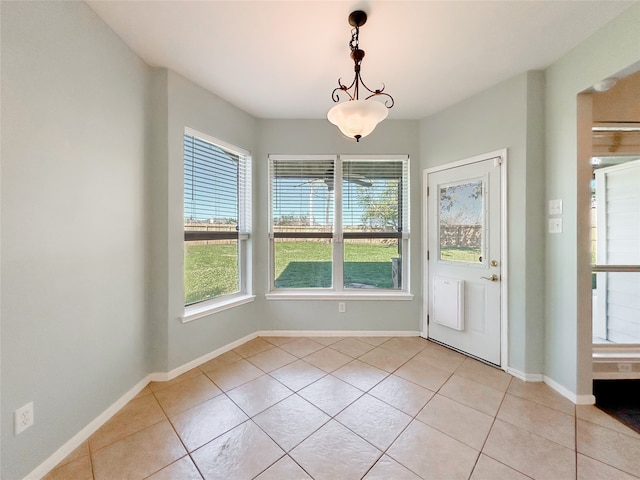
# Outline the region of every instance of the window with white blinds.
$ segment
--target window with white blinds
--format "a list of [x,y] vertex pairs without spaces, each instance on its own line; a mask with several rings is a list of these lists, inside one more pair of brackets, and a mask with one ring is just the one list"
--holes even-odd
[[335,180],[335,156],[287,157],[272,157],[270,159],[271,224],[270,229],[273,270],[277,272],[271,283],[274,288],[331,288],[333,283],[333,257],[332,240],[334,232]]
[[246,293],[246,241],[249,237],[250,213],[250,158],[248,152],[191,129],[185,129],[184,142],[184,298],[186,306],[215,299]]
[[403,265],[406,272],[409,235],[409,156],[272,156],[270,158],[270,201],[271,281],[272,290],[287,289],[331,289],[338,292],[353,289],[407,290],[408,286],[402,279]]
[[334,169],[335,157],[321,157],[301,159],[275,158],[270,159],[271,173],[271,184],[272,200],[271,204],[274,233],[277,238],[301,238],[299,233],[320,234],[325,238],[331,238],[333,231],[334,207]]
[[409,229],[409,186],[408,157],[404,156],[375,158],[342,156],[342,226],[344,243],[343,250],[344,265],[343,272],[343,285],[346,290],[358,288],[403,290],[403,252],[407,252]]
[[367,159],[354,159],[342,156],[343,202],[343,223],[345,227],[345,237],[350,236],[354,239],[356,234],[370,238],[372,233],[376,233],[382,238],[393,238],[392,232],[398,235],[404,231],[408,232],[409,207],[408,198],[408,164],[406,157],[371,160]]

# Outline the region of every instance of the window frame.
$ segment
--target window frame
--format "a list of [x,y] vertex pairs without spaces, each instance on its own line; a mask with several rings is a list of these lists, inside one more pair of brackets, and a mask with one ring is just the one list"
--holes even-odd
[[[414,295],[410,293],[410,230],[409,226],[410,210],[409,192],[410,188],[410,155],[278,155],[270,154],[269,158],[268,189],[268,205],[269,209],[268,228],[268,257],[269,261],[268,276],[268,293],[264,296],[269,300],[303,300],[308,299],[319,300],[352,299],[375,300],[412,300]],[[397,232],[344,232],[343,223],[343,184],[342,179],[343,161],[373,161],[380,160],[404,161],[403,171],[405,168],[407,185],[405,190],[407,194],[403,225],[407,231]],[[282,234],[273,232],[273,183],[272,160],[279,161],[295,160],[304,161],[330,160],[334,162],[333,232],[318,234],[292,233]],[[402,244],[402,257],[401,268],[403,280],[401,289],[361,289],[344,287],[344,240],[358,238],[397,238]],[[275,288],[275,238],[290,238],[304,238],[315,237],[331,238],[332,252],[332,270],[333,286],[329,288]]]
[[[251,292],[250,270],[251,262],[250,258],[252,189],[251,180],[252,158],[249,151],[189,127],[185,127],[183,133],[183,144],[185,136],[191,136],[213,145],[238,157],[239,161],[237,180],[238,212],[238,229],[234,232],[184,230],[184,202],[182,207],[183,215],[182,295],[183,303],[183,314],[180,319],[184,323],[254,301],[255,297]],[[237,240],[238,270],[238,290],[232,293],[204,300],[188,305],[184,304],[185,289],[184,278],[185,273],[184,250],[187,242],[201,240],[223,240],[230,239]],[[185,151],[183,146],[183,176],[184,178],[184,157]],[[183,203],[185,184],[183,179]]]

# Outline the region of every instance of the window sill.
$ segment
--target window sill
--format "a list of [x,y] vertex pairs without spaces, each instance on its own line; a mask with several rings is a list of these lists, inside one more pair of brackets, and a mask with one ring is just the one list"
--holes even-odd
[[355,292],[347,291],[338,292],[334,291],[328,291],[316,292],[307,290],[303,291],[281,290],[265,294],[266,300],[359,300],[408,301],[413,300],[414,295],[406,292],[383,291],[367,292],[363,292],[359,291]]
[[595,362],[606,363],[631,362],[636,362],[640,361],[640,345],[626,344],[594,344],[592,352],[593,359]]
[[180,317],[181,323],[187,323],[194,320],[238,306],[252,302],[255,300],[255,295],[241,295],[222,300],[217,299],[186,307],[184,315]]

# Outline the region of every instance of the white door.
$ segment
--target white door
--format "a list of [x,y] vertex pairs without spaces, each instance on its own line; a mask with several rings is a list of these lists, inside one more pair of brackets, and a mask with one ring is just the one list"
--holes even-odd
[[501,174],[502,157],[488,155],[470,159],[470,163],[427,173],[427,205],[428,251],[427,255],[428,289],[425,293],[428,303],[428,337],[478,358],[497,365],[501,363]]

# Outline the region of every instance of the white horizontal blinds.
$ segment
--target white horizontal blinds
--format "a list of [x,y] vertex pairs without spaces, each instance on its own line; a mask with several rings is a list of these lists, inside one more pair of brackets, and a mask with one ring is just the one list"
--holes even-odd
[[332,237],[334,221],[334,197],[335,193],[334,174],[334,159],[326,157],[310,158],[270,157],[271,204],[271,230],[276,238]]
[[605,178],[606,198],[605,212],[606,226],[602,233],[606,235],[605,243],[606,247],[606,263],[610,265],[640,265],[640,159],[620,165],[595,171],[597,177],[602,174]]
[[369,236],[398,237],[409,231],[408,158],[342,159],[342,212],[343,226],[345,238]]
[[625,266],[629,271],[602,271],[597,274],[597,303],[598,311],[597,326],[602,327],[601,321],[605,320],[606,330],[603,337],[613,343],[640,344],[640,252],[640,159],[595,170],[596,186],[596,202],[598,212],[597,235],[598,248],[597,263],[601,266]]
[[238,172],[238,228],[240,233],[249,234],[251,231],[252,221],[251,210],[252,188],[251,165],[251,157],[247,155],[243,156],[241,154],[240,158]]
[[[240,173],[247,175],[246,167],[239,168],[243,160],[240,155],[201,138],[185,133],[184,141],[184,211],[185,231],[192,230],[201,231],[205,225],[207,232],[218,232],[215,237],[237,238],[238,225],[240,220],[239,197],[239,185],[244,183]],[[189,240],[195,240],[199,238],[185,238]],[[203,231],[198,237],[203,237]]]

